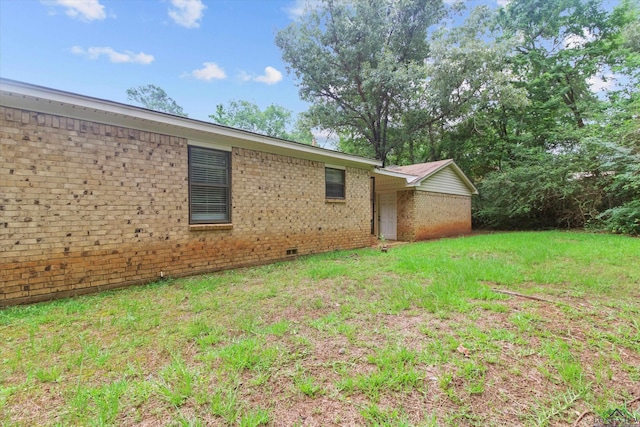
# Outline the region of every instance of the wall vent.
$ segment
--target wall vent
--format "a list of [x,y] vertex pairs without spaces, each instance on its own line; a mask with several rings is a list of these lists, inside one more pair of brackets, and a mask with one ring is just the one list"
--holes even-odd
[[286,255],[289,256],[297,255],[297,248],[291,248],[286,250]]

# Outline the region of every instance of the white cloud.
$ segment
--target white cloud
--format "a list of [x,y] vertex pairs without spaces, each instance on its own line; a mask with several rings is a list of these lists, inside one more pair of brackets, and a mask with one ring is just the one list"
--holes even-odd
[[175,23],[186,28],[198,28],[200,24],[199,22],[202,18],[206,7],[202,2],[202,0],[171,0],[171,3],[175,9],[170,8],[168,13]]
[[102,20],[106,18],[106,14],[104,9],[104,5],[100,4],[99,0],[43,0],[42,3],[47,5],[60,6],[66,8],[65,13],[72,18],[88,22],[95,20]]
[[568,36],[563,40],[563,44],[565,49],[578,49],[583,48],[586,43],[594,40],[595,36],[590,32],[588,28],[583,28],[583,35],[572,34]]
[[73,54],[87,57],[88,59],[95,60],[102,56],[107,56],[110,62],[115,63],[134,63],[147,65],[154,61],[153,55],[149,55],[142,52],[138,53],[134,53],[130,51],[118,52],[110,47],[90,47],[86,50],[78,46],[74,46],[70,49]]
[[595,75],[587,79],[587,83],[589,84],[591,91],[595,93],[603,91],[608,91],[612,89],[616,83],[614,74],[608,74],[606,75]]
[[192,71],[191,75],[200,80],[209,81],[215,79],[225,79],[226,75],[223,69],[216,64],[212,62],[203,62],[203,68],[194,70]]
[[237,76],[237,80],[244,83],[249,81],[252,80],[252,76],[246,72],[244,71],[240,71]]
[[511,1],[512,0],[496,0],[497,5],[501,7],[504,7],[508,5]]
[[268,65],[265,69],[265,74],[257,77],[253,78],[254,81],[265,83],[269,85],[275,84],[282,80],[282,73],[276,69]]
[[337,146],[338,138],[336,133],[334,131],[326,129],[312,128],[311,130],[312,134],[316,141],[316,145],[320,147],[336,150]]

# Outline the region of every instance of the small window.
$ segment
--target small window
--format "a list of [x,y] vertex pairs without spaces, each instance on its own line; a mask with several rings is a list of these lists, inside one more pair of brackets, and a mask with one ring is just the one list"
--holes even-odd
[[231,223],[230,210],[230,157],[228,152],[198,147],[189,146],[189,184],[190,224],[227,223]]
[[344,170],[329,168],[325,168],[326,198],[331,199],[345,199],[345,172]]

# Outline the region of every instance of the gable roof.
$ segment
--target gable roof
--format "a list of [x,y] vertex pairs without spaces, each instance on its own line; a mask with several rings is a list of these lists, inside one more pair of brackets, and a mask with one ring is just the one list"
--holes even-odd
[[450,168],[469,189],[472,194],[478,194],[477,189],[464,173],[451,158],[439,161],[422,163],[404,166],[389,166],[377,171],[387,171],[398,177],[406,177],[408,187],[415,187],[420,186],[422,182],[433,176],[440,171],[446,168]]
[[450,163],[454,163],[452,159],[448,159],[439,161],[415,164],[411,165],[403,166],[391,166],[386,169],[388,169],[408,175],[416,177],[408,183],[412,183],[418,180],[422,181],[426,178]]
[[197,141],[206,141],[215,138],[229,145],[328,163],[335,163],[369,169],[381,166],[381,162],[377,160],[268,136],[204,121],[183,117],[107,100],[82,95],[8,79],[0,78],[0,105],[8,107],[68,117],[112,125],[177,136]]

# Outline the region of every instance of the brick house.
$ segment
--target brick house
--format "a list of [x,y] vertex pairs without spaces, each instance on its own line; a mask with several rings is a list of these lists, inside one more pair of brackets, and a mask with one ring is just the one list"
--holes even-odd
[[[388,239],[410,240],[468,232],[471,228],[470,197],[476,190],[451,160],[425,172],[421,169],[380,169],[380,162],[373,160],[117,103],[0,78],[0,306],[38,301],[173,277],[270,262],[306,254],[368,246],[382,230]],[[397,236],[391,235],[390,223],[397,223]],[[444,182],[453,192],[437,187]]]
[[377,224],[378,234],[390,240],[414,241],[463,234],[471,232],[471,196],[478,193],[473,184],[452,159],[404,166],[388,167],[384,169],[376,169],[373,174],[375,181]]

